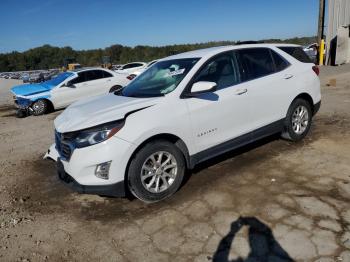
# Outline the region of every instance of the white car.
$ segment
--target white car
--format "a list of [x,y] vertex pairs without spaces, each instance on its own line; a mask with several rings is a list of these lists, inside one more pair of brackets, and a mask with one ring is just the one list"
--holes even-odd
[[129,75],[127,77],[128,80],[130,81],[134,79],[136,77],[142,73],[158,61],[159,60],[154,60],[146,64],[146,66],[142,68],[135,71]]
[[249,45],[217,47],[184,53],[168,57],[160,60],[134,80],[118,94],[111,94],[74,103],[54,120],[56,141],[49,149],[45,157],[57,161],[57,168],[60,179],[80,192],[116,196],[123,196],[127,190],[143,201],[152,202],[161,200],[175,193],[181,185],[186,169],[190,169],[199,163],[221,154],[272,134],[279,133],[286,139],[297,141],[303,139],[309,131],[313,115],[318,111],[321,102],[320,83],[318,76],[318,69],[314,64],[301,62],[280,49],[287,45],[257,44]]
[[143,62],[131,62],[133,63],[129,63],[122,66],[121,67],[120,69],[116,70],[117,73],[126,74],[130,74],[145,67],[146,67],[147,64]]
[[123,73],[118,75],[118,79],[116,80],[116,84],[114,88],[110,91],[118,91],[120,90],[127,85],[136,77],[146,70],[151,66],[159,60],[153,60],[140,69],[139,69],[135,71],[130,74],[125,74]]
[[22,110],[30,112],[35,115],[40,115],[45,113],[49,110],[53,110],[67,107],[70,104],[82,98],[90,97],[105,94],[116,90],[116,83],[120,76],[120,75],[110,70],[99,68],[84,68],[71,71],[63,72],[52,79],[38,84],[26,84],[13,87],[11,91],[14,95],[15,104]]

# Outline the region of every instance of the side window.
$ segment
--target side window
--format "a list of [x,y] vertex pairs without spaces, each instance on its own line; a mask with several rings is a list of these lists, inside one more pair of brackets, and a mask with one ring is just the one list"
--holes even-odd
[[236,51],[237,58],[239,66],[241,77],[243,81],[247,81],[261,77],[271,74],[275,72],[275,66],[270,53],[270,49],[266,48],[246,48],[248,49],[243,49]]
[[134,64],[126,64],[128,65],[124,65],[123,68],[123,69],[127,69],[135,67],[134,66]]
[[89,71],[86,71],[87,75],[87,81],[91,81],[103,78],[103,71],[101,70],[93,70]]
[[280,46],[278,48],[292,56],[299,61],[305,63],[312,63],[312,62],[308,56],[301,47],[291,47],[285,46],[287,47]]
[[78,72],[78,77],[77,77],[70,81],[70,83],[74,85],[74,84],[78,84],[84,82],[85,82],[85,76],[84,72],[80,72],[79,74]]
[[273,58],[277,73],[278,72],[279,72],[285,69],[290,65],[289,62],[288,62],[280,55],[274,51],[273,50],[269,50],[271,51],[271,54]]
[[103,73],[103,78],[107,78],[112,77],[114,76],[110,73],[106,71],[102,71]]
[[210,60],[199,73],[196,77],[194,82],[204,81],[215,82],[218,90],[235,85],[235,84],[239,83],[239,79],[237,73],[235,69],[233,58],[231,54],[224,54],[216,57]]
[[144,64],[136,63],[131,63],[126,65],[125,66],[124,64],[123,69],[128,69],[136,67],[139,67],[143,65]]

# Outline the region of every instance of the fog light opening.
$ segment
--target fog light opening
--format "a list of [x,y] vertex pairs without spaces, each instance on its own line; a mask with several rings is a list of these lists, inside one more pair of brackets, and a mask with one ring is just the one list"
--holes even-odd
[[95,176],[99,178],[107,180],[108,178],[109,180],[109,172],[111,161],[107,162],[105,162],[97,165],[95,171]]

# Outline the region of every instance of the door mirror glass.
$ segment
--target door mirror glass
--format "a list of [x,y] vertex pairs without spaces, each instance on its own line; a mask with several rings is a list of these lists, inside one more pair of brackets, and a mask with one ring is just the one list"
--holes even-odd
[[197,82],[192,85],[191,92],[193,94],[198,94],[203,93],[212,92],[216,91],[217,85],[215,82],[202,81],[198,81],[200,82]]

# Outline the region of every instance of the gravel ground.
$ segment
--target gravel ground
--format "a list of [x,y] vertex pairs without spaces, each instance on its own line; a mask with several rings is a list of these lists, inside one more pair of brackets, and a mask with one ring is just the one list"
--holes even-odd
[[[189,175],[187,181],[177,194],[165,201],[150,205],[134,200],[82,195],[72,192],[58,181],[53,162],[41,159],[53,140],[53,120],[61,112],[56,112],[40,117],[15,118],[9,88],[20,82],[12,80],[0,80],[0,261],[227,261],[350,261],[350,65],[334,68],[322,68],[321,73],[323,98],[321,110],[315,118],[310,134],[304,141],[294,144],[272,137],[212,160],[198,167]],[[333,77],[337,82],[335,87],[325,85]]]

